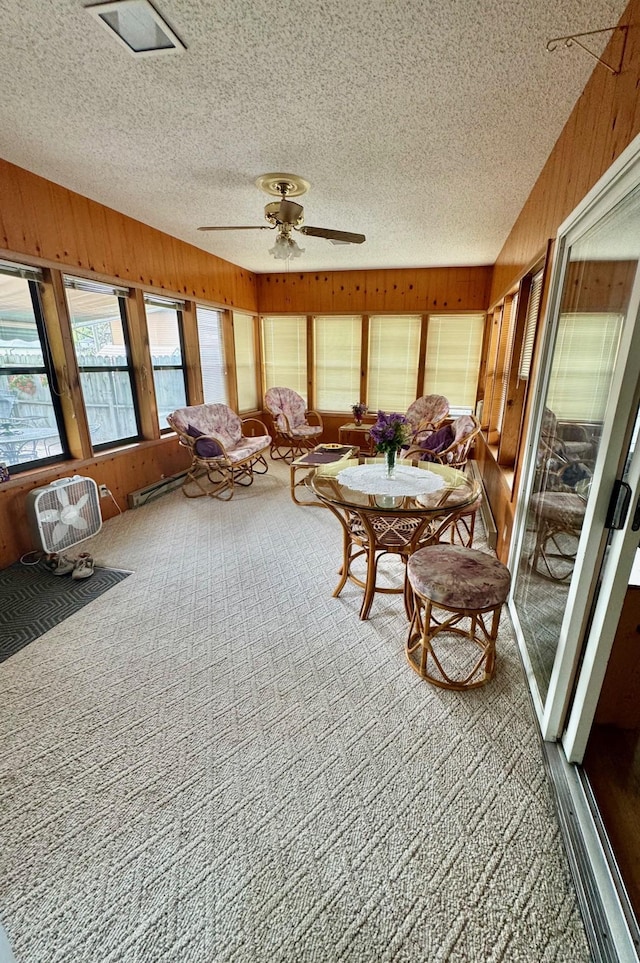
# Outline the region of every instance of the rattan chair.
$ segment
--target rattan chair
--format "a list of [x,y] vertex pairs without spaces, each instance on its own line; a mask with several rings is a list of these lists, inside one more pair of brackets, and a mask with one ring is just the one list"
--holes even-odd
[[417,445],[426,437],[436,430],[445,420],[449,413],[449,402],[446,397],[436,394],[429,394],[419,398],[409,406],[406,415],[412,430],[411,446]]
[[[436,433],[423,439],[419,446],[413,445],[403,457],[410,459],[431,461],[459,469],[464,469],[470,453],[475,438],[480,432],[480,423],[474,415],[468,414],[454,419],[450,426],[451,432],[451,441],[441,440],[439,445],[428,447]],[[441,434],[444,430],[440,428],[437,434]]]
[[186,497],[199,497],[206,495],[228,501],[233,496],[235,484],[246,486],[252,484],[254,473],[263,474],[269,469],[264,456],[272,441],[263,422],[254,418],[242,419],[225,404],[202,404],[178,409],[167,416],[167,421],[178,436],[179,443],[189,450],[192,461],[182,488]]
[[[284,387],[272,387],[265,392],[264,405],[272,420],[273,432],[270,454],[273,459],[282,459],[289,462],[306,451],[313,448],[319,443],[323,430],[322,418],[318,412],[306,409],[306,405],[302,396],[292,389]],[[313,424],[309,423],[310,416],[317,423]]]

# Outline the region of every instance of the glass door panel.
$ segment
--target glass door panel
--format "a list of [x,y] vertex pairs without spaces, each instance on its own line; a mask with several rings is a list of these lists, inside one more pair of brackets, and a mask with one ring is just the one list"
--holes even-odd
[[627,390],[622,371],[628,363],[637,311],[640,244],[640,184],[585,231],[568,238],[560,266],[560,281],[552,312],[537,411],[537,429],[521,513],[512,605],[545,738],[556,738],[571,695],[571,685],[580,657],[579,646],[586,630],[606,541],[605,519],[611,489],[620,466],[629,410],[625,409],[624,423],[616,422],[616,410]]

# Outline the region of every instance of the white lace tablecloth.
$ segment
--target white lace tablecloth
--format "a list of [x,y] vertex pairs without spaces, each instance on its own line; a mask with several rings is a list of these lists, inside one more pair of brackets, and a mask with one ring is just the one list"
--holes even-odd
[[436,492],[445,486],[445,481],[441,476],[431,471],[410,466],[396,466],[394,478],[388,478],[385,463],[380,464],[351,466],[338,473],[337,479],[340,484],[363,493],[374,495],[415,496]]

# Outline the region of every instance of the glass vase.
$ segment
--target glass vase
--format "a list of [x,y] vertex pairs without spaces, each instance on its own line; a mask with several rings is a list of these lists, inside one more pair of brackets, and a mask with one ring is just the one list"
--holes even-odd
[[396,449],[388,449],[385,454],[386,466],[386,477],[390,479],[395,477],[396,456],[397,454]]

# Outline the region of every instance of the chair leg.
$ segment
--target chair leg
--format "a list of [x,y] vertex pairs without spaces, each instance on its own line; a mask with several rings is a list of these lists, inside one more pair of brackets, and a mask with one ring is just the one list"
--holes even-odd
[[224,467],[205,466],[199,464],[191,467],[182,486],[182,490],[185,497],[192,498],[207,496],[229,501],[233,497],[234,483],[234,471]]

